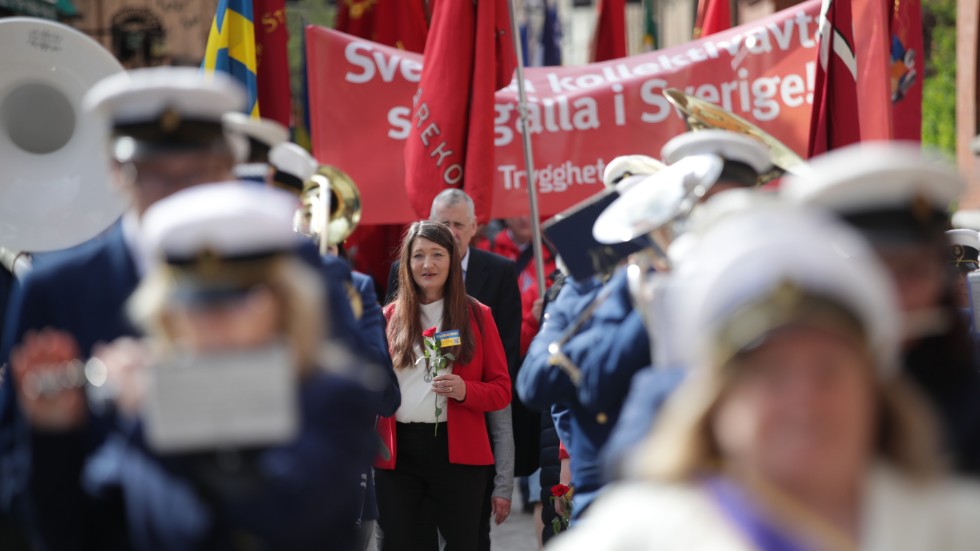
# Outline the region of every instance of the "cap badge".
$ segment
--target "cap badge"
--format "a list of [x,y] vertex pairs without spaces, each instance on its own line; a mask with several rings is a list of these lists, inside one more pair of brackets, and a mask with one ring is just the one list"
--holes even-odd
[[927,222],[931,217],[933,209],[931,204],[925,196],[918,194],[913,200],[910,209],[914,217],[921,222]]
[[159,119],[160,129],[167,134],[171,134],[177,130],[181,123],[181,118],[179,113],[171,107],[168,107],[161,115]]

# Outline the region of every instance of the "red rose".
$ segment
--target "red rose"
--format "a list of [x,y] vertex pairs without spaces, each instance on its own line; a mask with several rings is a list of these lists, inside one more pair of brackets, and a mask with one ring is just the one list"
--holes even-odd
[[436,327],[431,327],[423,332],[423,337],[432,338],[435,336],[436,332]]
[[569,492],[569,487],[565,485],[561,484],[556,485],[552,486],[551,491],[552,496],[557,498],[565,496]]

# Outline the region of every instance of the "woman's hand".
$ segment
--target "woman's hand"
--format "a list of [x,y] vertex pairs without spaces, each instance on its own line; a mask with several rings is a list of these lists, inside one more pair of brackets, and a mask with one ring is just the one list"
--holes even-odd
[[466,385],[464,381],[460,376],[450,373],[440,375],[434,378],[432,384],[433,391],[438,395],[449,397],[461,402],[466,398]]
[[22,410],[29,423],[37,429],[49,431],[65,431],[75,429],[83,425],[86,419],[86,403],[82,388],[68,386],[58,389],[45,389],[42,380],[65,380],[74,363],[80,365],[78,345],[70,333],[52,329],[45,329],[38,332],[29,331],[25,333],[22,343],[11,352],[11,365]]
[[151,359],[151,354],[146,342],[130,337],[122,337],[107,345],[100,345],[95,348],[93,356],[103,363],[106,369],[106,382],[115,392],[114,399],[119,410],[133,416],[138,415],[142,407],[146,389],[146,369]]

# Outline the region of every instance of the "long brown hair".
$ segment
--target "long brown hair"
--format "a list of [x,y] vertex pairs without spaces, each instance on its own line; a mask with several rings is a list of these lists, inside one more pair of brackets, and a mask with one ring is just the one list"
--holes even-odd
[[444,291],[443,327],[448,330],[456,329],[460,331],[461,345],[444,349],[443,353],[453,353],[458,363],[468,363],[472,358],[474,346],[473,337],[469,324],[470,301],[465,291],[461,262],[461,252],[449,228],[442,223],[431,221],[420,221],[412,224],[402,241],[398,279],[398,290],[393,302],[394,308],[386,328],[392,354],[393,365],[397,368],[411,367],[415,365],[415,345],[422,346],[422,333],[426,328],[421,327],[419,295],[419,289],[411,273],[411,252],[416,239],[420,237],[427,239],[446,249],[450,255],[450,267]]

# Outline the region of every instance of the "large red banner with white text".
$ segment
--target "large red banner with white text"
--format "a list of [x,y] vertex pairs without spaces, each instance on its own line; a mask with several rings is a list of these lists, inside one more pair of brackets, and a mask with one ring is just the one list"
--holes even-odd
[[[551,216],[601,190],[604,165],[618,155],[640,153],[658,157],[663,143],[685,130],[683,122],[661,93],[666,88],[677,88],[716,104],[752,122],[802,155],[806,152],[816,61],[815,39],[820,0],[811,0],[772,16],[686,44],[622,59],[580,66],[531,68],[526,70],[531,135],[542,216]],[[360,188],[364,210],[362,224],[406,223],[416,218],[404,189],[403,146],[412,124],[438,146],[438,128],[430,128],[424,112],[412,110],[412,98],[421,76],[422,56],[378,44],[324,28],[307,27],[308,61],[313,152],[321,163],[337,166],[349,174]],[[516,83],[496,93],[495,117],[495,171],[492,213],[494,219],[527,214],[528,206],[522,146],[522,131],[516,104]]]

